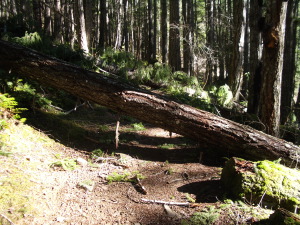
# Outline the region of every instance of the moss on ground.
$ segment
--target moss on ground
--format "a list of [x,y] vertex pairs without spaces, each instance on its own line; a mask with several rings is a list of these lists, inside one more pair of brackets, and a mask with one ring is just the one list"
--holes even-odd
[[3,216],[9,218],[13,222],[19,224],[23,217],[30,215],[35,215],[39,213],[36,194],[39,190],[38,185],[35,181],[37,174],[33,173],[39,168],[40,170],[42,167],[47,168],[48,166],[44,161],[45,160],[46,149],[52,148],[55,149],[56,143],[44,134],[39,132],[28,126],[21,123],[16,124],[15,120],[9,120],[5,129],[0,130],[0,151],[8,154],[0,154],[0,213],[2,216],[0,218],[0,224],[5,224],[9,223]]
[[241,159],[231,158],[227,163],[222,172],[222,180],[225,187],[228,191],[231,194],[235,197],[242,198],[253,204],[259,204],[264,206],[273,208],[282,207],[291,211],[293,211],[300,206],[300,171],[298,170],[289,168],[282,165],[277,162],[273,162],[266,160],[253,163]]

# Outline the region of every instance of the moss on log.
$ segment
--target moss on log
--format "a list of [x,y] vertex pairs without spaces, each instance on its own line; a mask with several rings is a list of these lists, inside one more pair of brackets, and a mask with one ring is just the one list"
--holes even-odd
[[231,158],[226,164],[222,171],[221,180],[224,186],[224,187],[231,196],[236,198],[243,199],[252,204],[258,204],[264,207],[272,208],[274,209],[280,207],[296,213],[300,205],[300,171],[295,169],[288,168],[282,165],[277,161],[272,162],[267,160],[255,162],[252,162],[237,158]]

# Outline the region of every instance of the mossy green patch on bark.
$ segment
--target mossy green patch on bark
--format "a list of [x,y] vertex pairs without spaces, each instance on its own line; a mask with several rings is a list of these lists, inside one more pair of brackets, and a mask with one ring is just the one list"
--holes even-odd
[[221,179],[224,186],[230,195],[236,198],[243,198],[253,204],[260,204],[266,207],[274,208],[281,207],[294,212],[300,205],[300,171],[295,169],[288,168],[276,162],[272,162],[267,160],[255,162],[251,162],[241,159],[233,158],[228,161],[223,169]]

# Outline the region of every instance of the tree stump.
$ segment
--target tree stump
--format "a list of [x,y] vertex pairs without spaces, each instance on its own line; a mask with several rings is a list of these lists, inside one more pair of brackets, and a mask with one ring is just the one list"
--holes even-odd
[[296,212],[300,205],[300,171],[283,166],[277,161],[273,161],[263,160],[265,161],[252,162],[237,158],[231,158],[226,164],[222,171],[221,180],[228,194],[235,198],[242,199],[251,204],[257,204],[263,207],[275,209],[280,207],[288,210],[292,212]]

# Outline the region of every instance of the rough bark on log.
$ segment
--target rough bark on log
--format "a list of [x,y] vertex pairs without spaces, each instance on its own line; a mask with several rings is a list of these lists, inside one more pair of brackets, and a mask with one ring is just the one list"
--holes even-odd
[[268,221],[268,224],[277,225],[287,225],[285,224],[294,225],[300,225],[300,216],[291,212],[288,211],[282,208],[278,208],[280,209],[276,209],[274,213],[270,215],[270,217]]
[[4,41],[0,41],[0,68],[35,80],[41,83],[61,89],[81,98],[100,104],[118,112],[134,117],[142,121],[147,122],[162,128],[182,135],[238,156],[255,160],[267,159],[274,160],[282,158],[283,162],[289,166],[295,165],[299,160],[300,148],[297,146],[277,138],[270,136],[246,126],[225,119],[208,112],[175,102],[165,97],[145,90],[139,89],[128,84],[100,74],[83,69],[79,67],[45,55],[21,46]]
[[228,194],[236,198],[242,199],[247,202],[272,209],[280,207],[284,208],[296,213],[300,205],[300,179],[299,181],[300,174],[299,170],[288,168],[276,162],[265,160],[256,162],[252,162],[236,158],[231,158],[227,162],[222,171],[221,179],[222,183]]

